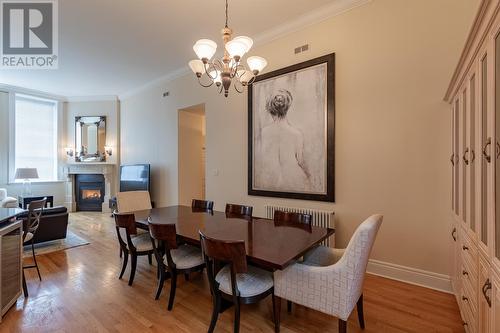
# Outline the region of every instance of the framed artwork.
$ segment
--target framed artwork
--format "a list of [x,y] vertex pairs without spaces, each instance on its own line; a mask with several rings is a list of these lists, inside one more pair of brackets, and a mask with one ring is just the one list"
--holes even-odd
[[248,194],[251,195],[334,202],[334,176],[335,154],[334,144],[335,134],[335,86],[335,54],[330,54],[258,76],[253,84],[248,88]]

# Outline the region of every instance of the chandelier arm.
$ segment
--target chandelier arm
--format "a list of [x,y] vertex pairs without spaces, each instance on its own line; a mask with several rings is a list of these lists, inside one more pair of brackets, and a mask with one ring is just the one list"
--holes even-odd
[[222,84],[218,87],[218,91],[220,95],[221,94],[223,90],[223,88]]
[[198,81],[201,86],[205,88],[211,87],[214,84],[214,80],[212,79],[210,80],[210,84],[207,85],[203,84],[200,78],[198,78]]
[[248,81],[247,85],[249,85],[253,84],[256,78],[255,73],[249,81]]
[[226,0],[225,3],[225,26],[227,29],[228,25],[228,0]]
[[[239,80],[236,80],[234,84],[234,86],[235,90],[239,93],[243,93],[244,89],[243,86]],[[242,88],[240,91],[237,86],[240,85]]]

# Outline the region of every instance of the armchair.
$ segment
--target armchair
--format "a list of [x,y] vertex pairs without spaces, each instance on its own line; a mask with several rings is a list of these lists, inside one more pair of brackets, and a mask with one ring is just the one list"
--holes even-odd
[[0,189],[0,208],[17,208],[18,206],[18,202],[16,198],[10,197],[7,196],[7,190],[5,189]]
[[283,270],[274,272],[275,295],[282,298],[339,318],[339,332],[345,333],[347,329],[347,319],[357,303],[358,309],[358,315],[361,328],[364,328],[362,291],[365,273],[370,253],[378,231],[383,219],[382,215],[373,215],[363,222],[357,229],[345,250],[339,249],[333,249],[321,246],[313,250],[306,255],[303,262],[292,265]]

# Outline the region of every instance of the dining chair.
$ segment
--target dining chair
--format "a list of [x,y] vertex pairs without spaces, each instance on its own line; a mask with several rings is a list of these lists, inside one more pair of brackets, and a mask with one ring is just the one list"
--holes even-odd
[[[253,304],[271,295],[274,303],[275,299],[274,293],[272,273],[250,265],[247,265],[245,243],[244,241],[231,241],[219,240],[207,237],[202,231],[199,231],[204,257],[207,269],[207,273],[213,301],[213,310],[212,317],[208,332],[210,333],[214,331],[218,316],[221,311],[221,300],[231,301],[235,308],[234,331],[235,333],[239,332],[240,322],[240,304]],[[217,273],[216,269],[217,267],[222,267]],[[278,318],[273,311],[273,318]],[[275,319],[275,328],[277,327],[277,323]]]
[[137,260],[139,256],[148,256],[148,260],[150,265],[152,264],[152,256],[154,252],[149,233],[138,234],[135,222],[135,218],[134,214],[114,212],[115,224],[119,243],[121,251],[124,255],[122,269],[119,276],[119,280],[122,278],[127,266],[129,254],[131,258],[131,267],[130,276],[128,284],[131,286],[134,280],[137,264]]
[[46,203],[46,198],[35,201],[31,201],[28,206],[28,214],[26,219],[23,223],[23,244],[27,244],[31,243],[31,248],[34,265],[23,266],[22,282],[23,286],[23,292],[25,297],[28,297],[28,291],[24,273],[24,269],[36,268],[38,276],[40,281],[42,281],[41,275],[39,269],[36,258],[36,255],[34,247],[34,239],[39,226],[41,217]]
[[152,208],[150,195],[148,191],[129,191],[125,192],[121,192],[117,193],[116,197],[117,201],[117,208],[118,212],[123,213],[128,213],[136,211],[147,210]]
[[294,264],[282,270],[274,271],[274,282],[277,308],[279,309],[282,298],[339,318],[339,333],[347,332],[347,319],[357,304],[359,325],[364,330],[363,296],[362,291],[366,268],[371,250],[383,219],[383,215],[372,215],[357,228],[346,249],[334,249],[323,246],[319,246],[305,255],[304,262]]
[[214,202],[213,201],[209,201],[203,200],[192,199],[192,203],[191,207],[196,210],[204,211],[208,211],[209,212],[213,211],[214,206]]
[[[144,210],[148,210],[152,208],[150,195],[148,191],[129,191],[125,192],[121,192],[117,193],[116,197],[117,211],[120,213],[129,213]],[[147,232],[140,229],[138,229],[138,234],[147,234]],[[120,249],[120,259],[122,256],[122,252]]]
[[251,206],[247,206],[235,204],[226,204],[225,210],[226,216],[226,217],[231,218],[242,218],[247,219],[252,218],[253,207]]
[[165,280],[170,277],[171,281],[170,293],[168,305],[168,310],[172,311],[176,291],[177,277],[180,274],[188,275],[193,272],[199,271],[203,271],[205,264],[201,251],[199,248],[186,244],[179,245],[177,241],[176,224],[159,224],[149,223],[149,230],[151,237],[151,241],[156,259],[160,269],[160,274],[155,300],[158,300],[161,294]]

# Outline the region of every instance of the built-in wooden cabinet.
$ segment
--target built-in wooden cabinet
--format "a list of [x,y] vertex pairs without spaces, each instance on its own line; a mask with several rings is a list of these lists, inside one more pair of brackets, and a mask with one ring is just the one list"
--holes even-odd
[[500,13],[500,0],[483,0],[445,98],[450,103],[451,117],[451,155],[450,159],[452,224],[450,229],[452,245],[452,263],[451,282],[461,313],[466,332],[500,333]]

